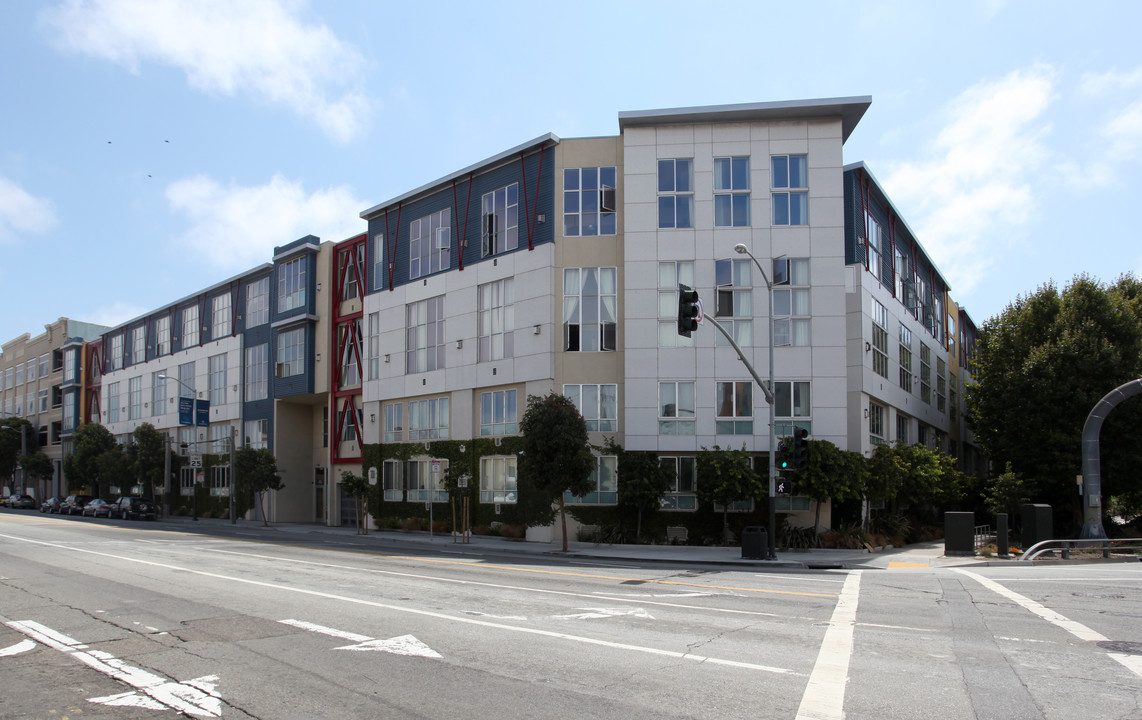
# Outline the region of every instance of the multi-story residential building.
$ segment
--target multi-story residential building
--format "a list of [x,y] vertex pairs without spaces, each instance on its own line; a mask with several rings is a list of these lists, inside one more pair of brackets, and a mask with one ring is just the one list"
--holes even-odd
[[74,379],[65,368],[65,346],[98,337],[105,327],[60,317],[56,322],[46,325],[44,333],[35,337],[24,334],[4,344],[0,360],[0,417],[23,417],[35,428],[35,437],[24,438],[24,447],[29,451],[42,450],[52,462],[54,470],[52,479],[39,482],[22,476],[22,471],[17,471],[19,490],[43,499],[66,492],[66,485],[62,481],[62,459],[66,454],[64,426],[69,417],[65,414],[64,387]]

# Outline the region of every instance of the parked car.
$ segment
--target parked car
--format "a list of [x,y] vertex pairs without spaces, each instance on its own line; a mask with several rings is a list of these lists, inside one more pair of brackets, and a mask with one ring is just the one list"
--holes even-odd
[[146,519],[155,520],[157,515],[155,505],[149,500],[144,498],[127,496],[129,497],[121,497],[117,502],[112,505],[111,516],[126,519]]
[[82,509],[82,516],[101,517],[111,517],[111,511],[112,505],[103,500],[98,498],[93,498]]
[[54,496],[44,501],[40,506],[40,513],[56,513],[60,512],[60,507],[64,499]]
[[31,495],[23,494],[17,494],[9,497],[8,502],[8,507],[15,509],[36,509],[36,501]]
[[93,499],[92,495],[74,494],[66,497],[61,504],[59,513],[63,514],[72,515],[77,513],[81,513],[85,505]]

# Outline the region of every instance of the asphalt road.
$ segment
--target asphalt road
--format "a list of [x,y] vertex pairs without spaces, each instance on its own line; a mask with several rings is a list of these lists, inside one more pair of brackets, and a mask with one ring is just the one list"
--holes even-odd
[[851,571],[784,571],[492,554],[454,547],[423,548],[373,542],[367,550],[333,536],[280,534],[277,542],[262,542],[230,528],[205,528],[193,534],[159,523],[106,521],[4,511],[0,516],[0,718],[155,718],[165,716],[244,718],[922,718],[1142,718],[1142,563],[1013,568],[911,568]]

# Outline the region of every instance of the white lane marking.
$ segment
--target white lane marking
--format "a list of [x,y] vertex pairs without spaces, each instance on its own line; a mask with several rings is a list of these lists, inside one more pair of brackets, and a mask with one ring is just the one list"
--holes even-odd
[[210,675],[180,684],[128,664],[105,652],[94,650],[84,651],[85,644],[34,621],[9,621],[5,624],[47,646],[65,653],[89,667],[135,688],[142,696],[135,692],[88,699],[94,703],[120,706],[125,705],[161,709],[170,708],[182,713],[203,717],[221,717],[221,701],[214,689],[218,676]]
[[7,648],[0,649],[0,657],[7,656],[11,656],[32,650],[36,647],[36,642],[26,639]]
[[359,598],[354,598],[323,592],[213,573],[180,566],[107,553],[14,536],[0,534],[0,536],[16,541],[109,558],[154,567],[178,571],[210,578],[338,601],[439,619],[449,622],[456,622],[586,644],[708,664],[781,674],[792,674],[790,669],[703,656],[687,652],[681,652],[613,642],[532,628],[521,627],[456,616],[408,607],[376,602]]
[[861,571],[857,570],[848,575],[842,588],[796,716],[797,720],[841,720],[844,716],[843,710],[858,602]]
[[630,616],[649,619],[655,619],[649,613],[640,608],[629,609],[621,608],[579,608],[585,611],[581,613],[568,615],[557,615],[552,617],[559,619],[603,619],[622,616]]
[[442,656],[412,635],[406,635],[388,639],[376,639],[366,636],[299,620],[288,619],[279,621],[279,623],[330,636],[355,641],[358,645],[342,646],[334,649],[360,651],[380,651],[399,655],[442,658]]
[[[1091,642],[1104,642],[1109,639],[1081,623],[1069,619],[1057,612],[1033,600],[1011,590],[990,579],[968,570],[952,568],[957,572],[972,578],[985,587],[1019,605],[1032,613],[1065,630],[1078,639]],[[1112,652],[1107,652],[1108,656],[1114,659],[1135,674],[1142,678],[1142,656]]]

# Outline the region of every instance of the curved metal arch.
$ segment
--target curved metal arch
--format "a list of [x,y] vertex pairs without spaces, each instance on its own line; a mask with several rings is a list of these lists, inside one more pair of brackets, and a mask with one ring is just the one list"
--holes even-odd
[[1084,522],[1080,537],[1084,539],[1091,538],[1107,538],[1105,530],[1102,524],[1101,499],[1100,438],[1101,427],[1107,415],[1124,400],[1142,393],[1142,377],[1117,387],[1101,399],[1091,411],[1084,424],[1082,439],[1083,504]]

